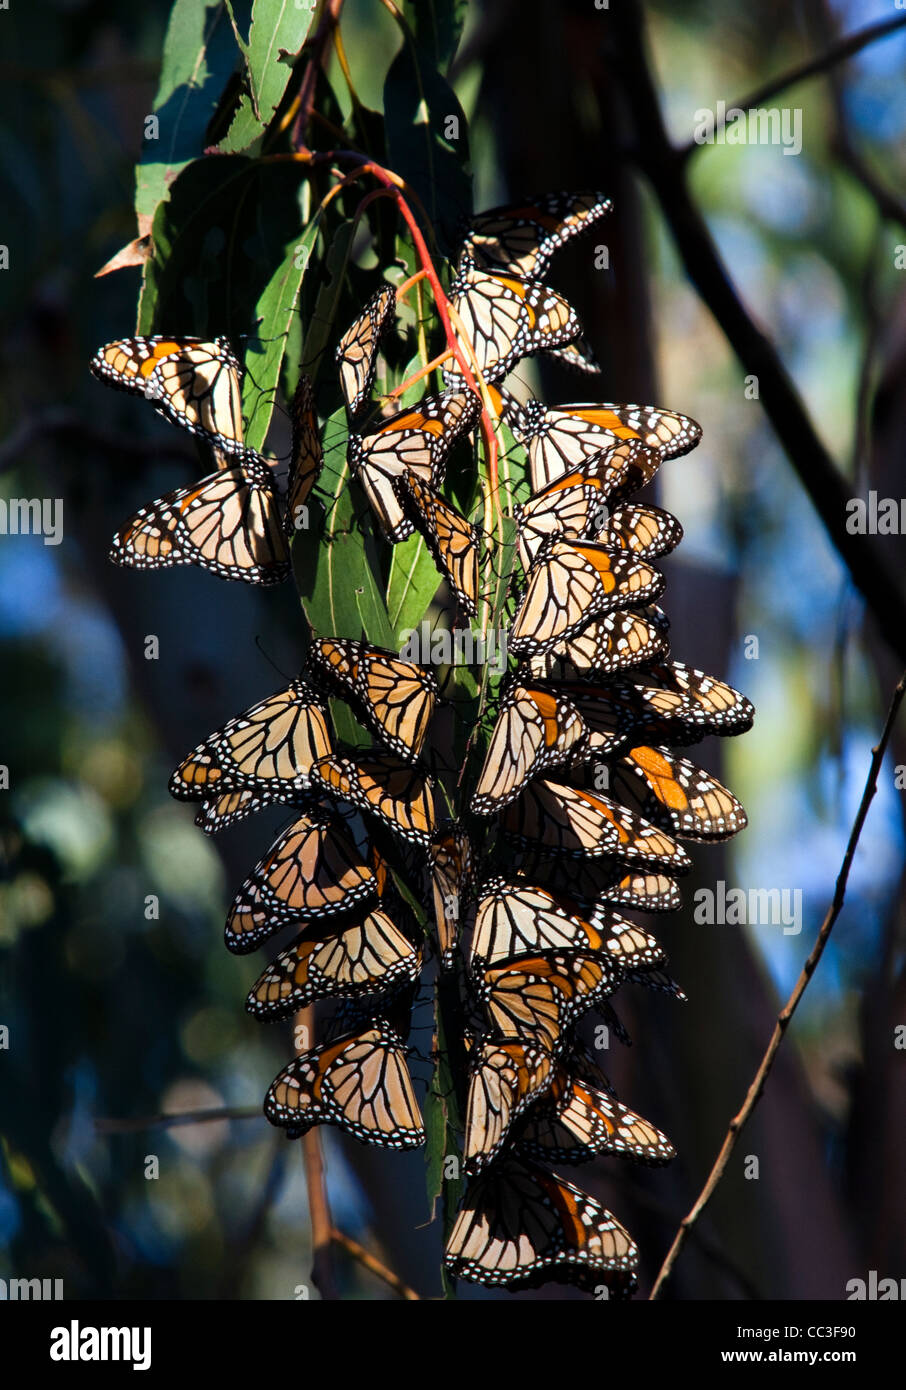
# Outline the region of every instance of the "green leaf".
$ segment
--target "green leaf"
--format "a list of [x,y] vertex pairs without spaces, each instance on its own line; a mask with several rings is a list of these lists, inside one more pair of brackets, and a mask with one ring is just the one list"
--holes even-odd
[[219,147],[226,152],[240,152],[246,150],[264,133],[284,95],[292,73],[292,63],[304,45],[314,17],[313,7],[292,0],[254,0],[248,44],[239,41],[246,59],[250,91],[242,97],[229,131]]
[[[301,237],[292,237],[279,268],[268,283],[255,308],[255,318],[258,323],[258,341],[249,345],[246,352],[246,374],[243,384],[243,412],[247,422],[246,441],[251,447],[260,450],[266,437],[275,404],[281,372],[291,333],[300,327],[298,304],[300,288],[314,250],[320,227],[320,216],[316,213]],[[300,190],[304,206],[300,213],[301,225],[307,223],[311,184],[305,183]]]
[[145,141],[136,173],[136,213],[152,217],[161,202],[167,198],[172,182],[189,163],[203,153],[207,127],[236,64],[236,46],[229,20],[222,6],[211,6],[210,0],[177,0],[171,12],[164,44],[160,79],[152,110],[158,121],[157,138]]
[[[443,1169],[445,1157],[458,1154],[455,1132],[462,1129],[450,1057],[451,1032],[448,1028],[448,1014],[453,1011],[449,982],[441,977],[435,989],[435,1014],[436,1064],[425,1100],[424,1115],[426,1134],[426,1175],[427,1191],[433,1217],[437,1197],[443,1193],[444,1201],[445,1226],[449,1227],[449,1218],[458,1203],[463,1185],[463,1179],[444,1179]],[[462,1042],[457,1042],[457,1057],[462,1049]]]
[[364,536],[356,526],[349,484],[349,471],[345,456],[347,432],[345,408],[328,418],[323,431],[324,465],[316,490],[325,506],[325,516],[320,540],[310,531],[297,537],[292,546],[294,568],[304,611],[314,634],[359,639],[362,623],[355,592],[355,576],[363,574],[367,564]]
[[154,256],[145,263],[139,332],[197,333],[206,336],[222,333],[237,341],[254,330],[259,305],[287,258],[287,248],[299,242],[300,211],[299,207],[300,171],[291,164],[266,164],[235,155],[195,160],[185,168],[174,183],[168,200],[159,206],[153,228]]
[[366,539],[365,552],[365,564],[361,573],[362,583],[355,587],[356,602],[365,637],[370,643],[395,651],[394,633],[388,620],[387,609],[375,577],[376,556],[368,556],[369,547]]
[[418,48],[429,55],[434,65],[440,70],[446,69],[455,53],[461,37],[467,10],[467,0],[405,0],[401,10],[409,25]]
[[353,222],[345,221],[332,231],[326,259],[326,280],[319,292],[304,340],[302,369],[316,380],[323,354],[333,334],[354,232]]
[[384,88],[386,134],[390,166],[413,187],[425,209],[440,249],[446,253],[451,248],[461,217],[471,209],[471,178],[466,168],[469,158],[467,122],[455,93],[433,64],[430,54],[407,32],[401,49],[389,68]]
[[399,650],[405,630],[417,628],[437,592],[441,581],[432,558],[421,535],[417,534],[393,546],[386,601],[389,623],[394,635],[394,649]]

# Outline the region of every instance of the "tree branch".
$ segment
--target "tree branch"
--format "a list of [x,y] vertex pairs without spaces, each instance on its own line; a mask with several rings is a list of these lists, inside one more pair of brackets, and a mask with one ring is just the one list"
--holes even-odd
[[[737,103],[727,105],[727,112],[737,109],[747,110],[761,106],[787,89],[809,78],[826,72],[871,44],[906,26],[906,14],[867,27],[832,44],[821,54],[771,79]],[[684,161],[702,147],[694,139],[680,149],[679,155]],[[715,134],[727,125],[726,111],[721,121],[715,121],[714,130]]]
[[331,1232],[333,1242],[341,1247],[355,1260],[365,1268],[382,1280],[406,1301],[420,1301],[420,1296],[396,1274],[354,1239],[335,1227]]
[[612,66],[622,85],[636,127],[638,158],[653,187],[688,274],[704,303],[708,306],[748,374],[757,376],[762,404],[829,537],[874,616],[885,639],[900,658],[906,660],[906,601],[872,537],[849,533],[846,524],[851,487],[824,446],[777,351],[748,314],[720,258],[705,221],[689,194],[682,154],[669,142],[646,53],[639,0],[624,0],[611,14],[620,43]]
[[154,1128],[171,1128],[187,1125],[207,1122],[253,1118],[263,1118],[260,1106],[228,1108],[222,1107],[206,1110],[169,1113],[134,1118],[97,1117],[94,1123],[96,1134],[119,1134],[132,1133]]
[[787,1028],[818,965],[844,903],[849,873],[871,802],[877,790],[877,781],[896,718],[906,690],[906,670],[894,690],[881,737],[874,748],[864,790],[837,878],[832,899],[811,952],[789,998],[779,1014],[769,1043],[741,1108],[731,1121],[728,1131],[708,1178],[694,1205],[682,1222],[652,1288],[650,1300],[658,1299],[692,1228],[708,1204],[725,1172],[739,1137],[761,1097]]
[[[339,1296],[331,1254],[331,1246],[334,1229],[327,1195],[323,1156],[318,1125],[313,1127],[302,1136],[301,1143],[311,1226],[312,1250],[312,1281],[324,1300],[337,1300]],[[306,1051],[314,1045],[315,1010],[313,1004],[295,1013],[294,1022],[296,1036],[305,1039],[305,1045],[297,1050]]]

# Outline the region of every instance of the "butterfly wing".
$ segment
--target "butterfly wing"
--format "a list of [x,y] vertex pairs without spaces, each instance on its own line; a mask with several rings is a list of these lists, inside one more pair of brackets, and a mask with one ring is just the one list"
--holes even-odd
[[308,499],[321,471],[323,463],[323,452],[319,433],[311,377],[301,374],[291,406],[292,446],[288,476],[288,486],[284,527],[288,537],[308,527]]
[[477,1050],[471,1064],[467,1098],[463,1156],[463,1165],[467,1174],[475,1174],[492,1162],[505,1142],[511,1127],[520,1115],[548,1089],[553,1076],[553,1059],[546,1049],[514,1039],[502,1040],[485,1041]]
[[326,820],[303,815],[282,833],[242,885],[233,902],[225,929],[226,944],[233,953],[249,953],[284,925],[295,922],[304,924],[348,910],[378,890],[375,874],[343,830]]
[[98,351],[90,364],[92,372],[101,379],[121,389],[137,392],[152,401],[159,413],[178,425],[206,439],[228,454],[245,454],[240,387],[240,365],[226,339],[222,337],[210,342],[195,338],[177,339],[159,336],[131,338],[110,343]]
[[269,1089],[265,1101],[265,1114],[271,1123],[288,1129],[293,1137],[303,1134],[315,1124],[324,1123],[340,1127],[361,1143],[396,1149],[417,1147],[424,1143],[425,1135],[407,1066],[402,1040],[387,1024],[377,1021],[368,1027],[302,1054],[282,1070]]
[[524,784],[543,769],[564,763],[571,757],[576,746],[585,737],[585,727],[576,707],[555,689],[513,684],[505,693],[471,803],[472,812],[482,816],[491,815],[518,796]]
[[382,649],[348,639],[320,639],[313,643],[308,660],[308,669],[319,679],[351,702],[364,725],[403,760],[414,760],[421,752],[437,700],[437,682],[432,672]]
[[471,893],[474,870],[472,845],[469,836],[458,825],[440,831],[433,837],[429,852],[429,862],[434,912],[443,968],[450,969],[454,963],[465,902]]
[[466,614],[474,617],[477,613],[479,574],[478,531],[461,514],[415,474],[408,472],[393,481],[393,489],[403,510],[424,538],[437,567],[449,584]]
[[639,1252],[628,1232],[596,1201],[570,1184],[534,1164],[507,1156],[470,1184],[445,1248],[444,1264],[451,1275],[485,1285],[512,1289],[533,1287],[550,1280],[577,1285],[592,1292],[603,1284],[614,1295],[627,1295],[635,1286]]
[[595,543],[554,540],[548,544],[530,571],[527,590],[513,620],[509,644],[511,651],[518,655],[533,656],[546,651],[578,634],[591,619],[611,610],[649,603],[663,591],[665,582],[662,575],[642,560]]
[[413,534],[413,524],[406,515],[393,487],[393,480],[407,471],[434,488],[442,482],[448,453],[455,441],[474,426],[480,413],[480,400],[471,392],[451,388],[436,397],[426,397],[416,406],[399,412],[367,435],[350,434],[348,445],[348,459],[352,473],[359,483],[385,535],[394,543]]
[[621,861],[631,868],[658,870],[673,874],[688,872],[692,861],[672,837],[608,798],[585,790],[540,779],[528,784],[518,800],[501,812],[500,825],[506,836],[519,844],[542,847],[547,851],[571,857],[603,857]]
[[259,1018],[282,1018],[322,998],[351,998],[383,992],[404,982],[414,983],[421,964],[419,954],[383,909],[376,908],[349,922],[345,921],[327,936],[320,925],[303,934],[268,966],[251,990],[247,1002],[247,1010]]
[[169,791],[180,800],[209,797],[215,792],[248,790],[258,795],[260,805],[272,801],[292,801],[299,792],[309,789],[312,764],[333,752],[325,705],[319,696],[303,682],[298,680],[249,708],[207,738],[179,765],[170,778]]
[[564,193],[535,195],[521,202],[490,209],[470,219],[459,263],[460,269],[475,266],[486,270],[507,272],[528,278],[540,279],[544,274],[554,253],[571,239],[587,232],[612,209],[611,201],[599,192],[583,192],[575,194]]
[[548,1162],[576,1164],[585,1163],[607,1154],[614,1154],[648,1164],[663,1164],[675,1157],[675,1150],[667,1137],[654,1126],[582,1077],[569,1075],[565,1067],[559,1063],[551,1091],[519,1128],[518,1151]]
[[388,755],[373,755],[354,762],[351,758],[332,757],[322,760],[313,768],[313,783],[320,790],[335,798],[346,800],[368,814],[377,817],[403,839],[422,846],[428,845],[436,824],[435,794],[433,780],[424,772]]
[[[560,295],[535,281],[508,275],[490,275],[471,267],[458,274],[451,288],[450,298],[456,317],[454,321],[457,339],[472,370],[489,382],[498,382],[523,358],[548,348],[555,348],[578,337],[581,327],[573,309]],[[443,369],[448,385],[462,380],[457,364]]]
[[263,462],[249,456],[245,463],[209,475],[191,487],[177,489],[138,511],[117,534],[111,547],[110,558],[119,565],[141,569],[192,563],[226,579],[264,585],[282,583],[291,572],[269,470]]
[[383,285],[371,298],[360,315],[342,337],[336,349],[335,358],[338,365],[341,388],[350,414],[354,416],[360,413],[367,401],[373,384],[380,341],[395,310],[397,293],[393,287]]

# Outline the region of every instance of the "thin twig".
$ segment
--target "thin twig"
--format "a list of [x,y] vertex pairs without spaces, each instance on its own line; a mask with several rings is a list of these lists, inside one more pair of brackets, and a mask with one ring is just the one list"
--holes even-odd
[[[864,158],[851,138],[848,127],[844,99],[844,73],[833,67],[827,74],[833,102],[835,120],[830,139],[831,149],[850,174],[864,189],[875,203],[884,221],[896,221],[906,228],[906,202],[883,184]],[[816,20],[822,32],[821,37],[826,40],[835,38],[835,17],[825,0],[816,0],[814,7]]]
[[7,471],[30,446],[44,439],[63,438],[117,458],[124,456],[161,459],[165,457],[197,463],[197,456],[189,445],[179,440],[140,440],[131,435],[118,435],[107,433],[90,425],[71,409],[52,409],[41,414],[25,416],[0,447],[0,473]]
[[[728,112],[741,109],[745,111],[761,106],[787,89],[809,78],[826,72],[872,43],[906,26],[906,15],[901,15],[867,27],[832,44],[820,55],[792,68],[768,81],[737,103],[728,105],[721,121],[715,121],[714,130],[715,134],[726,126]],[[684,161],[702,147],[694,139],[680,149],[679,154]]]
[[293,122],[291,141],[296,148],[304,148],[305,132],[313,111],[317,85],[318,74],[321,69],[331,35],[339,21],[343,0],[327,0],[316,32],[312,41],[312,52],[304,72],[298,96],[288,116]]
[[623,0],[612,12],[612,22],[620,38],[613,69],[621,81],[636,127],[639,160],[653,187],[688,274],[704,303],[708,306],[745,369],[758,379],[761,403],[787,455],[837,551],[893,651],[906,661],[906,600],[882,556],[876,537],[850,533],[846,526],[853,485],[842,475],[819,437],[794,384],[772,343],[749,316],[717,251],[708,228],[689,191],[683,159],[668,137],[646,53],[639,0]]
[[219,1108],[199,1111],[168,1113],[132,1118],[98,1117],[93,1124],[98,1134],[120,1134],[133,1133],[155,1128],[171,1128],[200,1123],[263,1118],[260,1106],[252,1107]]
[[652,1288],[650,1299],[655,1301],[659,1297],[692,1228],[708,1204],[725,1173],[738,1139],[760,1098],[789,1024],[816,969],[844,903],[849,873],[871,802],[877,790],[877,781],[896,718],[906,690],[906,670],[894,690],[881,738],[874,747],[864,790],[837,878],[832,899],[811,952],[789,998],[777,1018],[771,1038],[741,1108],[731,1121],[727,1134],[701,1193],[680,1226]]
[[[324,1164],[320,1136],[320,1129],[316,1124],[302,1136],[301,1143],[311,1226],[312,1252],[312,1281],[324,1300],[337,1300],[339,1296],[331,1254],[331,1245],[333,1226],[326,1188]],[[313,1045],[315,1018],[314,1006],[310,1005],[294,1014],[294,1034],[305,1043],[297,1050],[306,1051]]]
[[396,1274],[354,1239],[335,1227],[331,1233],[333,1242],[342,1248],[356,1261],[387,1284],[405,1300],[412,1301],[420,1301],[420,1295],[411,1288]]

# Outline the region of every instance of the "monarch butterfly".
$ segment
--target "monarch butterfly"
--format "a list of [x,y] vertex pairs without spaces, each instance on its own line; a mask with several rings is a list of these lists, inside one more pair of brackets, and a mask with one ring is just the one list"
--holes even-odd
[[596,761],[623,751],[637,735],[642,717],[633,691],[616,683],[604,686],[597,686],[587,682],[562,680],[552,687],[572,701],[583,720],[586,732],[584,740],[575,750],[574,762]]
[[651,478],[661,459],[683,455],[695,447],[701,438],[701,428],[695,421],[676,412],[632,404],[570,403],[549,410],[540,400],[532,399],[522,407],[513,422],[514,434],[528,447],[533,490],[537,490],[613,445],[615,440],[631,442],[635,447],[630,455],[639,478],[633,482],[633,491]]
[[663,509],[634,503],[622,504],[610,511],[605,505],[607,493],[593,471],[596,460],[586,472],[577,471],[555,480],[516,511],[520,560],[525,568],[529,568],[542,544],[550,536],[593,538],[612,548],[622,548],[644,559],[651,559],[670,552],[680,543],[684,532],[678,520]]
[[681,837],[696,840],[721,840],[732,836],[747,825],[746,813],[740,803],[721,783],[690,761],[664,748],[640,745],[629,749],[612,767],[611,789],[622,803],[637,811],[645,819]]
[[516,1037],[545,1048],[552,1053],[560,1051],[566,1044],[568,1026],[577,1018],[612,993],[620,983],[622,973],[605,957],[571,951],[554,951],[519,957],[503,964],[485,967],[478,976],[478,991],[495,1030],[504,1037]]
[[463,1155],[463,1165],[467,1174],[476,1174],[494,1159],[506,1141],[511,1125],[550,1086],[553,1074],[553,1058],[546,1049],[515,1039],[492,1039],[482,1043],[476,1050],[471,1063],[467,1100]]
[[611,912],[601,918],[600,929],[584,918],[577,903],[537,886],[495,878],[483,883],[477,906],[470,956],[473,969],[518,955],[557,950],[577,949],[586,952],[601,952],[610,957],[613,963],[631,970],[663,963],[666,955],[658,942],[643,929]]
[[613,208],[611,201],[599,192],[536,194],[521,202],[490,209],[472,218],[459,258],[459,270],[472,266],[493,271],[500,270],[528,278],[540,279],[546,271],[554,253],[571,239],[586,232]]
[[487,1285],[512,1289],[536,1286],[549,1280],[576,1285],[591,1292],[602,1283],[616,1296],[626,1296],[635,1288],[639,1249],[615,1217],[584,1192],[533,1163],[507,1156],[470,1184],[445,1248],[444,1265],[452,1276]]
[[413,983],[420,969],[419,953],[382,909],[376,908],[350,923],[343,923],[325,937],[324,926],[316,926],[301,935],[267,967],[251,990],[247,1000],[247,1011],[263,1019],[284,1017],[318,999],[329,997],[352,997],[382,992],[403,980]]
[[264,585],[284,582],[290,570],[269,469],[261,459],[249,454],[245,463],[208,475],[193,486],[177,489],[139,510],[114,537],[109,558],[119,565],[138,569],[157,568],[193,563],[223,578]]
[[706,733],[736,735],[750,728],[754,718],[754,707],[749,700],[726,683],[699,670],[677,662],[651,665],[637,681],[630,683],[628,678],[623,678],[639,705],[641,717],[652,724],[655,731],[669,731],[669,742],[695,742]]
[[632,556],[613,551],[596,542],[549,541],[531,570],[526,593],[516,612],[511,629],[509,647],[515,654],[531,656],[546,651],[576,635],[589,620],[609,610],[646,604],[662,593],[665,583],[663,576],[645,562]]
[[621,547],[642,558],[652,559],[672,551],[678,546],[683,536],[683,528],[677,519],[665,510],[654,506],[631,503],[625,503],[613,509],[603,527],[600,538],[603,542],[613,547]]
[[417,1147],[424,1143],[425,1135],[406,1062],[403,1040],[383,1020],[375,1020],[371,1025],[303,1053],[281,1071],[268,1090],[263,1110],[270,1123],[287,1128],[295,1138],[321,1122],[342,1128],[360,1142],[395,1149]]
[[434,911],[443,968],[448,969],[453,966],[465,902],[471,893],[474,873],[472,844],[468,834],[460,827],[455,825],[436,833],[429,848],[429,860]]
[[225,929],[226,946],[235,953],[249,953],[284,925],[295,922],[306,923],[347,910],[377,891],[377,879],[347,834],[328,820],[304,814],[282,833],[242,885],[233,902]]
[[561,363],[569,369],[588,375],[598,376],[602,373],[602,369],[584,335],[572,343],[549,351],[544,355]]
[[399,412],[366,436],[350,434],[347,455],[350,467],[386,536],[395,543],[413,534],[413,524],[405,514],[393,487],[393,479],[408,470],[429,485],[436,487],[442,482],[448,453],[454,442],[473,427],[480,413],[480,402],[475,393],[450,389],[435,397],[426,397],[416,406]]
[[543,846],[547,851],[569,856],[618,858],[629,866],[678,873],[687,872],[692,865],[688,855],[669,835],[607,798],[576,788],[541,779],[528,784],[519,799],[502,811],[499,824],[509,839],[530,846]]
[[[458,273],[451,287],[449,300],[459,320],[454,319],[455,333],[471,369],[489,382],[498,382],[523,358],[548,348],[555,348],[576,338],[582,329],[573,309],[560,295],[536,282],[509,275],[491,275],[468,267]],[[444,366],[444,376],[449,386],[462,381],[459,365]]]
[[404,839],[422,845],[427,844],[435,827],[436,819],[433,782],[427,774],[388,755],[373,754],[356,762],[348,758],[332,757],[321,760],[313,769],[313,783],[333,796],[349,801],[367,813],[378,817]]
[[232,719],[197,746],[172,773],[168,790],[177,799],[198,799],[223,791],[248,790],[257,794],[262,805],[268,800],[290,802],[309,787],[312,763],[331,754],[332,746],[323,700],[304,681],[296,680]]
[[585,726],[575,706],[555,690],[514,683],[505,692],[480,775],[470,805],[475,815],[490,815],[514,799],[528,780],[542,770],[567,762],[585,735]]
[[403,510],[423,536],[439,570],[450,585],[458,601],[469,616],[476,616],[479,576],[477,529],[414,473],[406,472],[393,481],[393,489]]
[[601,456],[582,470],[576,470],[553,481],[516,509],[518,554],[524,569],[529,569],[545,541],[552,537],[591,538],[599,536],[606,525],[609,515],[606,504],[612,482],[607,456]]
[[257,811],[267,803],[267,798],[247,789],[227,792],[212,799],[203,799],[194,823],[208,835],[229,827]]
[[403,759],[412,760],[420,754],[433,713],[437,696],[437,682],[432,672],[382,649],[349,639],[322,639],[313,643],[308,658],[308,669],[345,699],[351,699],[357,715],[365,726]]
[[[669,653],[665,626],[655,617],[661,610],[651,607],[640,612],[617,610],[590,621],[574,638],[555,644],[548,652],[534,655],[524,665],[524,673],[536,679],[561,679],[571,681],[618,672],[646,664]],[[627,720],[627,730],[632,720]]]
[[605,1154],[615,1154],[649,1164],[664,1164],[676,1156],[674,1146],[657,1128],[581,1076],[571,1075],[563,1063],[556,1063],[550,1091],[525,1120],[514,1137],[520,1153],[551,1162],[575,1164],[585,1163]]
[[663,873],[630,870],[616,861],[600,859],[580,860],[556,856],[546,856],[543,850],[539,853],[522,854],[518,864],[519,881],[543,882],[552,893],[566,895],[581,904],[586,918],[596,925],[602,910],[616,907],[634,909],[648,913],[673,911],[681,907],[681,894],[674,879]]
[[335,351],[335,359],[339,368],[340,385],[350,414],[354,416],[360,412],[370,393],[374,378],[379,344],[396,307],[396,290],[390,286],[382,286],[371,298],[360,315],[342,337]]
[[307,501],[322,469],[323,455],[314,403],[313,385],[310,377],[302,373],[296,389],[291,408],[292,434],[292,448],[288,476],[288,487],[284,527],[287,535],[291,536],[307,525]]
[[688,997],[678,984],[664,970],[653,969],[640,971],[627,971],[625,978],[626,982],[638,984],[660,992],[666,993],[681,1002],[686,1002]]
[[159,414],[195,434],[202,436],[228,454],[245,454],[240,391],[240,365],[227,339],[221,336],[210,342],[191,337],[176,338],[159,336],[130,338],[109,343],[97,351],[89,366],[93,374],[114,387],[139,393],[151,400]]

